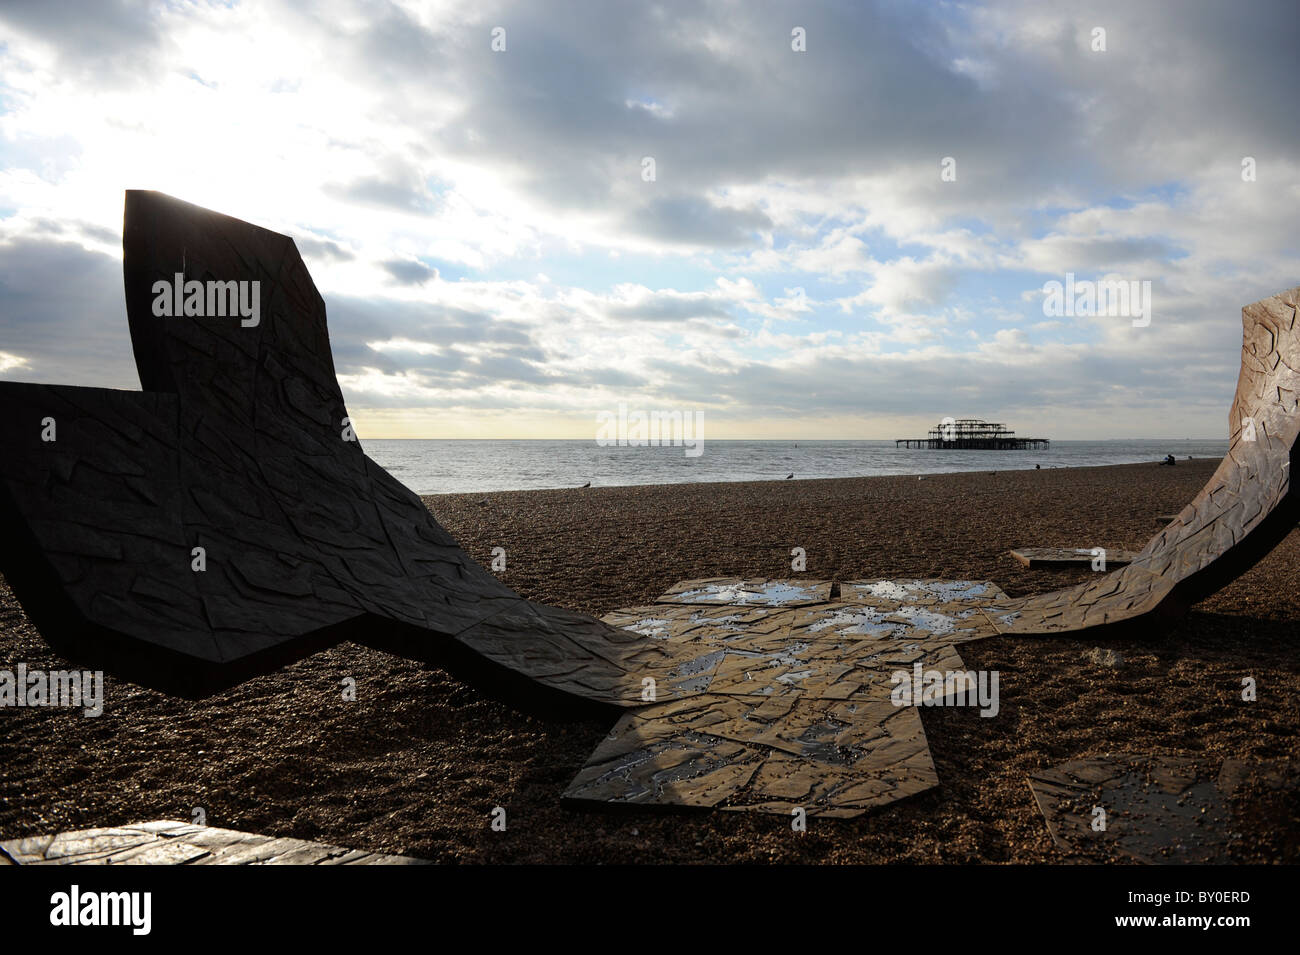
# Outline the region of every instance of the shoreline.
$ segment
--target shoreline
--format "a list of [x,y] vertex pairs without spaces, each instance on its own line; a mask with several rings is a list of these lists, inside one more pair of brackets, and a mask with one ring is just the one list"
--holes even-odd
[[792,473],[799,480],[1032,470],[1156,463],[1171,454],[1179,461],[1222,459],[1228,450],[1227,442],[1075,442],[1040,451],[937,450],[897,449],[892,442],[827,442],[794,444],[783,442],[720,442],[699,456],[678,447],[599,447],[588,441],[482,441],[394,440],[369,442],[362,446],[373,459],[418,494],[450,494],[486,491],[555,490],[592,483],[596,486],[642,486],[650,484],[728,483],[784,480]]
[[[587,487],[569,485],[541,488],[501,489],[489,491],[415,492],[420,499],[577,491],[598,491],[633,488],[701,487],[722,488],[743,485],[765,486],[837,481],[855,481],[940,477],[965,477],[983,474],[1012,474],[1028,471],[1037,473],[1087,471],[1122,468],[1160,467],[1160,461],[1091,465],[1055,465],[1039,468],[1009,468],[985,470],[907,472],[895,474],[877,474],[777,479],[718,481],[691,481],[671,483],[639,484],[604,484]],[[1192,457],[1179,460],[1177,466],[1203,464],[1208,461],[1222,462],[1222,458]]]

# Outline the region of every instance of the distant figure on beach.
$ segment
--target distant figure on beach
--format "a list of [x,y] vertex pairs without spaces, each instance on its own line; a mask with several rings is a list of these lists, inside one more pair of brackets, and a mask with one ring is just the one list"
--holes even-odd
[[1162,462],[1160,462],[1161,466],[1176,466],[1176,458],[1172,454],[1168,454]]
[[1035,467],[1036,470],[1041,469],[1041,464],[1036,464]]
[[583,489],[592,487],[591,486],[591,482],[589,480],[586,484],[582,485]]
[[792,472],[791,474],[787,475],[787,478],[785,479],[793,479],[794,475]]

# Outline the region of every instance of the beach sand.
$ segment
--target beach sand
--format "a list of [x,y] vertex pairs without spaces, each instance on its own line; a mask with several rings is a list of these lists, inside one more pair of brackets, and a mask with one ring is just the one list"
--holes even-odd
[[[1132,752],[1198,757],[1215,766],[1225,758],[1270,759],[1300,757],[1300,535],[1294,532],[1260,564],[1170,628],[1146,627],[1115,637],[998,638],[961,647],[967,667],[1001,672],[1001,712],[987,720],[972,709],[923,709],[921,713],[941,787],[850,821],[810,820],[808,833],[793,833],[785,817],[728,813],[598,812],[561,807],[560,794],[613,723],[612,718],[564,719],[519,709],[432,667],[347,643],[201,702],[174,699],[109,678],[104,716],[92,719],[53,709],[0,710],[0,839],[163,818],[188,820],[199,806],[211,824],[449,862],[1047,862],[1060,860],[1026,783],[1026,773],[1082,756]],[[1155,515],[1180,511],[1218,465],[1204,460],[1163,468],[1152,465],[897,477],[468,494],[425,498],[437,518],[485,565],[496,545],[507,548],[505,582],[526,597],[594,614],[648,602],[679,579],[715,576],[790,576],[791,547],[807,550],[807,578],[922,577],[993,579],[1011,596],[1052,590],[1089,577],[1091,570],[1028,570],[1007,554],[1028,544],[1141,549],[1157,529]],[[1290,794],[1245,793],[1247,814],[1227,861],[1300,860],[1300,807]],[[51,669],[77,665],[50,652],[5,586],[0,589],[0,666]],[[1088,651],[1104,643],[1123,658],[1118,669],[1088,663]],[[491,832],[488,817],[495,805],[507,808],[507,832]],[[1242,678],[1258,682],[1258,702],[1240,701]],[[357,702],[341,700],[341,680],[357,679]]]

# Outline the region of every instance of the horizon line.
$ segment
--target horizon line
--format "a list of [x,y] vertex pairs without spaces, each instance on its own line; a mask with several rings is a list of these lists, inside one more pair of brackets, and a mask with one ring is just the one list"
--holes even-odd
[[[428,440],[453,441],[579,441],[596,443],[596,439],[590,436],[584,437],[440,437],[436,436],[406,437],[367,437],[359,434],[361,440],[413,441]],[[706,438],[700,439],[711,443],[732,442],[760,442],[781,443],[850,441],[855,442],[885,442],[903,440],[892,438],[810,438],[804,437],[772,438],[728,437],[724,438]],[[1086,441],[1091,442],[1120,441],[1168,441],[1227,442],[1229,437],[1186,437],[1145,436],[1139,437],[1042,439],[1054,442]],[[971,450],[967,449],[946,449],[951,450]]]

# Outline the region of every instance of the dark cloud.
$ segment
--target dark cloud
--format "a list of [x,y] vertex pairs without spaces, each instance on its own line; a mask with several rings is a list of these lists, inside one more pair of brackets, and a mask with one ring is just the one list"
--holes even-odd
[[364,369],[374,369],[390,375],[400,374],[412,367],[412,362],[403,356],[401,360],[371,348],[368,344],[345,339],[333,334],[331,339],[332,351],[336,372],[340,374],[355,374]]
[[120,235],[112,230],[88,222],[73,220],[62,221],[43,217],[34,217],[28,221],[28,226],[25,232],[25,238],[49,237],[54,236],[70,240],[79,236],[99,242],[114,244],[120,243]]
[[[1259,159],[1261,182],[1298,153],[1293,83],[1300,22],[1293,0],[1263,0],[1245,7],[1202,0],[968,4],[699,2],[478,4],[432,31],[393,3],[375,0],[344,19],[310,3],[275,6],[270,20],[291,27],[284,41],[319,49],[391,140],[367,140],[373,129],[340,114],[330,144],[369,159],[370,168],[323,187],[327,194],[354,204],[409,214],[403,229],[441,210],[442,188],[427,172],[449,157],[511,184],[558,218],[574,212],[610,225],[612,239],[651,239],[678,252],[699,247],[745,254],[793,214],[763,202],[787,185],[856,194],[858,180],[886,176],[902,208],[992,229],[997,250],[1015,259],[1017,238],[1042,235],[1060,213],[1083,203],[1130,199],[1219,170],[1231,181],[1241,155]],[[335,361],[343,374],[369,367],[428,386],[459,388],[466,406],[508,407],[513,399],[469,394],[485,385],[655,388],[668,399],[723,404],[751,415],[951,413],[955,395],[968,395],[982,407],[1099,409],[1227,405],[1237,342],[1239,304],[1274,292],[1271,260],[1241,278],[1242,294],[1166,310],[1158,296],[1154,328],[1195,329],[1198,337],[1160,339],[1167,347],[1092,348],[1016,361],[1007,354],[901,358],[849,346],[793,364],[769,348],[760,359],[646,362],[635,374],[598,367],[574,371],[588,317],[558,302],[522,301],[519,313],[545,320],[547,348],[532,325],[466,309],[330,297]],[[38,220],[0,255],[0,349],[31,360],[7,377],[122,385],[134,383],[117,261],[82,250],[73,240],[118,241],[109,230],[75,221]],[[19,38],[5,51],[21,63],[21,40],[34,38],[57,48],[61,81],[109,85],[152,76],[170,24],[194,10],[119,1],[24,0],[0,5],[0,18]],[[1177,271],[1185,250],[1176,239],[1098,235],[1036,243],[1081,272],[1154,261],[1191,291],[1211,279]],[[601,319],[672,323],[700,353],[742,334],[725,305],[706,295],[651,295],[643,302],[609,306]],[[98,157],[79,155],[74,129],[61,139],[8,141],[5,168],[32,171],[46,182]],[[830,224],[851,225],[862,217],[847,198],[843,207],[801,217],[775,238],[774,249],[817,243]],[[1258,214],[1223,221],[1224,271],[1241,270],[1229,253],[1261,236]],[[387,251],[380,263],[398,284],[420,285],[437,270]],[[308,257],[344,262],[354,255],[333,239],[307,238],[297,244]],[[918,308],[955,296],[953,273],[928,273]],[[397,338],[434,346],[423,354],[370,348]],[[1085,38],[1095,24],[1108,29],[1108,52],[1090,53]],[[958,159],[958,182],[940,185],[937,164],[944,155]],[[498,23],[507,29],[508,50],[493,54],[487,31]],[[790,50],[791,27],[807,29],[807,53]],[[657,181],[640,180],[643,156],[656,157]],[[890,258],[887,245],[872,241],[861,259]],[[592,270],[612,283],[642,280],[614,270]],[[1173,220],[1195,218],[1175,197]],[[1280,256],[1296,247],[1289,232],[1276,245]],[[235,18],[237,6],[204,13]]]
[[1080,238],[1070,237],[1050,241],[1059,258],[1071,264],[1071,268],[1079,270],[1100,270],[1120,268],[1131,263],[1174,258],[1182,252],[1167,240],[1140,238]]
[[351,261],[356,257],[351,251],[335,241],[323,239],[296,237],[294,241],[300,253],[305,258],[313,258],[328,259],[334,261]]
[[126,81],[142,81],[152,72],[154,56],[163,43],[155,5],[142,0],[6,0],[0,7],[0,20],[19,32],[56,48],[62,77],[85,77],[101,86]]
[[393,259],[381,263],[383,268],[401,285],[421,285],[430,280],[438,278],[438,270],[427,265],[417,260]]
[[139,387],[126,319],[121,262],[106,255],[87,251],[77,244],[46,239],[13,240],[0,247],[0,350],[29,359],[28,367],[12,369],[3,376],[12,380],[135,389]]
[[482,381],[486,383],[493,383],[509,381],[531,383],[536,384],[545,382],[549,376],[544,367],[534,362],[524,360],[517,356],[509,354],[492,354],[477,358],[474,363],[475,370]]
[[[1300,20],[1292,0],[1267,0],[1251,7],[1249,16],[1211,0],[1134,4],[1125,0],[1065,4],[925,5],[880,1],[842,4],[746,3],[743,8],[687,2],[615,5],[568,2],[481,8],[482,41],[449,47],[442,71],[466,98],[461,121],[437,132],[437,150],[497,166],[540,200],[559,208],[608,207],[625,230],[666,240],[740,245],[764,225],[759,213],[711,215],[706,197],[719,189],[769,180],[826,181],[885,175],[912,176],[910,188],[936,210],[1033,206],[1052,194],[1102,198],[1187,176],[1230,149],[1231,154],[1293,155],[1298,139],[1291,94]],[[644,209],[626,207],[628,189],[640,188],[640,160],[656,158],[659,187],[682,197]],[[938,162],[945,155],[958,159],[958,185],[938,189]],[[1092,53],[1085,43],[1092,25],[1108,27],[1108,52]],[[504,54],[488,50],[487,27],[505,24],[509,42]],[[797,24],[807,30],[807,53],[790,50],[790,29]],[[1014,36],[1019,29],[1047,30],[1055,30],[1028,40]]]
[[[625,6],[559,3],[512,9],[504,19],[512,42],[507,53],[494,55],[471,44],[457,51],[458,71],[473,78],[465,122],[477,135],[463,139],[460,126],[447,131],[443,144],[461,154],[524,159],[515,165],[534,193],[559,204],[588,204],[612,193],[611,180],[636,181],[642,156],[655,156],[660,187],[693,191],[697,197],[715,186],[786,176],[803,178],[871,175],[910,165],[929,174],[942,156],[957,153],[987,180],[1024,185],[1054,179],[1077,180],[1089,152],[1073,106],[1057,84],[1013,83],[991,96],[949,66],[959,52],[951,38],[954,24],[940,22],[924,9],[888,3],[806,5],[765,3],[746,4],[743,17],[728,8],[682,3]],[[696,197],[693,203],[650,210],[654,233],[673,241],[682,229],[723,244],[737,244],[762,223],[757,217],[717,220]],[[808,31],[808,53],[790,50],[790,28],[797,23]],[[1007,151],[1008,144],[1033,142],[1024,155]],[[664,105],[662,115],[638,105],[649,99]]]
[[[1056,407],[1110,416],[1119,411],[1128,419],[1140,408],[1175,407],[1181,412],[1217,414],[1230,403],[1236,368],[1231,360],[1209,368],[1196,363],[1193,349],[1173,349],[1156,372],[1144,355],[1086,349],[1059,352],[1052,360],[1028,354],[1022,362],[978,354],[899,359],[847,347],[842,355],[820,355],[797,365],[775,365],[753,360],[732,368],[665,362],[654,362],[655,393],[667,401],[743,408],[746,417],[891,416],[919,415],[938,419],[947,414],[966,415],[971,405],[1038,418]],[[1159,433],[1161,421],[1151,421],[1145,432]],[[1052,395],[1046,408],[1042,396]]]
[[[366,367],[380,369],[388,372],[425,367],[446,370],[462,368],[472,353],[512,354],[521,360],[544,362],[548,356],[532,339],[532,331],[523,323],[496,318],[486,313],[422,303],[385,303],[338,296],[328,303],[330,331],[337,368],[342,373],[355,373]],[[398,339],[435,347],[437,351],[427,354],[400,350],[377,351],[368,344],[387,342]]]
[[772,228],[772,220],[760,210],[719,207],[699,197],[679,197],[653,200],[634,212],[623,223],[623,231],[670,243],[727,248],[756,243],[755,232]]

